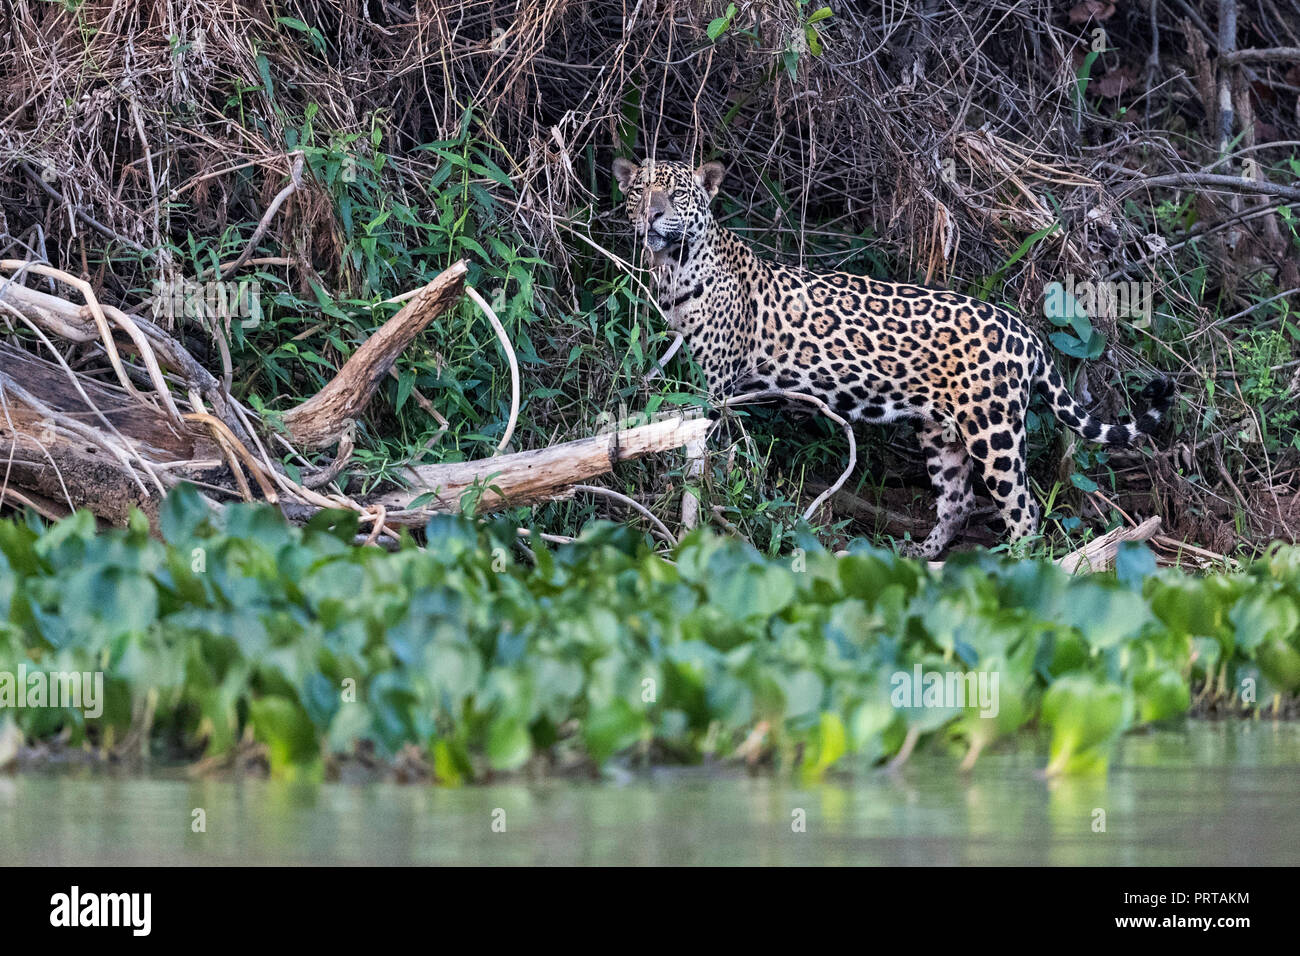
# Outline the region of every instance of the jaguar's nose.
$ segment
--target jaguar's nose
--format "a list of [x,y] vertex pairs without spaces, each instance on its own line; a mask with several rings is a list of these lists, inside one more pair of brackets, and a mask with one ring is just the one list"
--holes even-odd
[[647,220],[650,225],[654,224],[659,220],[666,216],[670,210],[670,206],[667,197],[657,192],[651,196],[647,206]]

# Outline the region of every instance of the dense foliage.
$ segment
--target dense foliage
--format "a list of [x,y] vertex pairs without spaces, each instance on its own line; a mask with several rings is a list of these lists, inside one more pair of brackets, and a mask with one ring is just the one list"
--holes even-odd
[[[1234,63],[1220,52],[1219,0],[1159,4],[986,0],[942,4],[584,0],[519,4],[465,0],[269,4],[187,0],[184,4],[69,2],[7,4],[0,54],[0,249],[83,274],[101,301],[147,316],[157,306],[155,282],[173,275],[199,281],[257,246],[231,279],[258,285],[255,313],[175,316],[176,333],[216,372],[227,349],[234,395],[257,411],[284,412],[318,390],[396,306],[387,300],[424,284],[457,258],[471,259],[469,279],[494,305],[522,364],[522,406],[513,449],[588,436],[618,406],[651,414],[699,399],[702,378],[685,350],[647,381],[670,340],[641,270],[608,173],[614,156],[728,160],[729,174],[714,209],[726,224],[774,259],[932,283],[1015,306],[1049,343],[1081,402],[1110,419],[1132,408],[1136,392],[1156,371],[1176,377],[1181,394],[1167,435],[1142,459],[1070,443],[1040,407],[1029,412],[1032,472],[1046,520],[1035,553],[1067,552],[1128,514],[1163,514],[1166,532],[1224,554],[1253,553],[1300,530],[1300,332],[1294,315],[1300,245],[1299,63],[1284,57],[1296,44],[1296,1],[1233,4],[1236,49],[1284,52]],[[509,421],[511,382],[489,323],[469,302],[434,323],[402,357],[363,419],[345,491],[362,494],[409,460],[439,462],[490,455]],[[749,435],[711,460],[703,482],[731,528],[771,554],[786,550],[806,504],[845,464],[838,429],[753,413]],[[819,517],[824,532],[902,537],[914,501],[930,502],[929,481],[907,424],[863,430],[862,465],[848,490],[886,512],[839,507]],[[666,517],[683,486],[678,459],[659,457],[623,467],[614,486]],[[1146,284],[1150,309],[1137,316],[1077,297],[1065,311],[1048,307],[1049,284],[1100,280]],[[519,519],[562,535],[622,509],[584,495],[538,507]],[[267,221],[270,201],[287,183],[295,154],[304,160],[303,186]],[[44,347],[22,328],[4,335],[41,356]]]
[[[360,742],[390,757],[412,744],[428,757],[438,781],[455,782],[544,762],[601,764],[628,756],[687,761],[762,752],[806,773],[880,761],[917,742],[975,749],[1037,723],[1049,734],[1049,770],[1070,773],[1104,769],[1113,741],[1129,728],[1186,714],[1194,685],[1211,697],[1241,696],[1263,708],[1300,686],[1300,549],[1278,548],[1243,572],[1197,578],[1157,567],[1141,545],[1122,550],[1116,574],[1071,577],[1046,561],[1011,562],[983,552],[957,555],[939,571],[859,542],[839,557],[809,539],[784,558],[766,558],[743,542],[698,531],[667,561],[625,526],[593,523],[576,543],[524,553],[512,527],[439,518],[427,528],[427,548],[355,548],[356,516],[327,512],[305,529],[290,526],[271,508],[238,505],[215,517],[184,488],[167,499],[159,541],[140,515],[130,528],[100,533],[87,513],[55,525],[0,521],[0,670],[103,671],[107,702],[101,717],[87,721],[78,711],[28,708],[10,712],[29,740],[62,734],[108,750],[144,729],[157,750],[180,743],[193,755],[230,753],[247,733],[265,745],[272,772],[318,773],[332,755],[352,753]],[[896,678],[919,666],[927,673],[981,671],[999,675],[997,716],[980,717],[980,707],[896,706]],[[753,752],[756,727],[768,730],[764,746]]]

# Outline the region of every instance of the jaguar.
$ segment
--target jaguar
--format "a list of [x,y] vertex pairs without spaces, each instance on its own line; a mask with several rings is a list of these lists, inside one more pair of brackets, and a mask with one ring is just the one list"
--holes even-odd
[[715,160],[698,166],[672,161],[634,161],[618,157],[612,166],[632,228],[650,253],[660,307],[704,373],[710,395],[724,398],[755,389],[812,394],[850,421],[872,423],[913,419],[937,502],[937,521],[923,541],[905,543],[903,551],[929,559],[940,556],[973,512],[977,479],[994,502],[1011,541],[1036,532],[1041,512],[1028,484],[1026,418],[1032,394],[1041,395],[1057,420],[1084,438],[1108,446],[1131,446],[1153,433],[1170,408],[1175,388],[1167,377],[1155,377],[1141,391],[1142,412],[1130,424],[1103,423],[1075,400],[1039,337],[1012,311],[965,294],[838,271],[822,272],[760,258],[747,243],[716,220],[709,208],[724,179],[725,167]]

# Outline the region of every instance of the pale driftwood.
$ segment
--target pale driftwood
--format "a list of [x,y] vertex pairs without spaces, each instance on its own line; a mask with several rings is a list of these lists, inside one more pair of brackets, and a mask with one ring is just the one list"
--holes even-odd
[[[278,504],[291,520],[305,520],[321,508],[346,507],[358,511],[371,529],[365,541],[381,540],[385,526],[421,525],[431,513],[460,511],[462,495],[480,485],[478,512],[572,495],[578,483],[611,470],[619,462],[686,445],[701,449],[712,423],[704,418],[677,418],[542,449],[471,462],[407,468],[404,474],[414,487],[356,500],[337,494],[323,494],[290,480],[280,463],[268,457],[254,421],[176,339],[146,319],[89,301],[85,307],[10,281],[0,286],[0,313],[36,334],[49,357],[0,342],[0,458],[4,463],[0,499],[54,514],[85,507],[106,521],[122,524],[136,506],[153,520],[166,490],[187,479],[215,493],[214,506],[224,497],[260,498]],[[315,473],[310,484],[327,484],[342,468],[350,452],[349,426],[364,409],[399,354],[426,325],[453,304],[464,289],[465,261],[458,262],[406,299],[404,307],[359,347],[325,389],[282,416],[293,450],[340,442],[337,466]],[[149,370],[114,363],[132,379],[186,394],[193,411],[174,419],[172,395],[145,396],[125,377],[118,386],[73,371],[49,337],[114,349],[108,322],[128,333]],[[518,372],[512,369],[514,397],[506,441],[517,413]],[[673,537],[655,518],[658,532]]]
[[1220,62],[1227,64],[1234,64],[1250,62],[1287,62],[1300,64],[1300,47],[1282,48],[1263,48],[1234,50],[1222,53],[1219,58]]
[[368,404],[380,382],[388,373],[399,355],[430,322],[454,303],[462,293],[467,267],[465,260],[458,260],[406,302],[402,309],[363,343],[328,384],[314,396],[283,415],[283,421],[294,444],[304,448],[321,448],[337,442],[343,433]]
[[1146,541],[1158,534],[1162,521],[1157,515],[1143,521],[1135,528],[1118,528],[1101,536],[1079,549],[1056,560],[1056,564],[1068,573],[1104,571],[1112,566],[1122,543],[1128,541]]
[[61,520],[73,514],[66,504],[33,492],[20,492],[15,489],[0,486],[0,500],[12,498],[17,504],[30,508],[47,519],[53,521]]
[[[708,418],[675,418],[534,450],[467,462],[406,467],[397,474],[409,487],[372,498],[366,504],[390,509],[389,523],[415,523],[421,520],[420,512],[458,512],[461,497],[477,485],[483,489],[475,510],[483,512],[555,498],[574,485],[611,470],[619,462],[702,442],[714,424]],[[413,506],[414,501],[427,496],[427,500]]]
[[[42,328],[68,341],[104,344],[103,317],[146,337],[153,354],[181,380],[193,403],[210,398],[216,417],[198,411],[175,423],[163,408],[140,400],[138,393],[74,374],[55,354],[58,363],[0,343],[0,457],[7,469],[0,493],[17,492],[11,500],[53,514],[84,506],[105,520],[122,523],[134,505],[153,518],[164,490],[186,478],[219,491],[233,480],[245,498],[250,488],[239,468],[246,467],[267,500],[279,500],[287,515],[305,518],[321,507],[352,506],[373,526],[367,541],[381,537],[384,526],[419,525],[432,513],[460,511],[462,496],[478,487],[477,512],[569,496],[582,481],[611,470],[618,462],[679,447],[687,448],[687,483],[700,479],[711,422],[704,418],[677,418],[537,450],[470,462],[407,468],[403,474],[412,487],[360,501],[321,495],[291,482],[265,455],[260,463],[245,444],[251,427],[217,383],[174,338],[147,321],[104,305],[94,318],[89,308],[8,281],[0,290],[0,308],[23,320],[40,337]],[[412,338],[456,299],[464,285],[465,262],[459,262],[408,298],[407,305],[368,340],[321,393],[284,415],[292,439],[308,448],[339,440]],[[1112,565],[1122,540],[1147,540],[1159,531],[1158,517],[1134,529],[1114,531],[1057,561],[1066,571],[1101,570]],[[810,511],[841,490],[857,459],[851,429],[824,405],[803,395],[775,390],[731,398],[727,405],[776,397],[810,401],[846,428],[850,443],[848,468],[837,483],[823,489]],[[698,500],[688,491],[683,502],[683,525],[698,524]],[[346,462],[346,444],[338,456]]]
[[[78,290],[86,300],[86,308],[99,333],[100,341],[122,387],[141,401],[146,400],[131,381],[122,362],[115,342],[109,313],[100,304],[92,286],[84,279],[53,267],[24,260],[4,259],[0,261],[0,272],[32,273],[49,277]],[[136,322],[122,313],[116,311],[112,317],[115,326],[129,336],[145,367],[158,400],[162,402],[174,422],[179,423],[182,415],[173,400],[151,344]]]
[[212,451],[210,442],[202,449],[201,429],[188,430],[173,425],[167,415],[154,405],[137,401],[119,387],[81,376],[74,382],[60,365],[0,341],[0,380],[14,383],[39,404],[21,400],[21,408],[10,408],[9,414],[17,417],[14,425],[22,429],[21,423],[29,421],[43,428],[39,411],[43,408],[51,409],[87,427],[95,427],[109,435],[115,430],[129,441],[134,452],[151,461],[166,462],[189,460]]
[[[187,390],[191,390],[211,406],[213,411],[241,440],[246,441],[248,437],[242,425],[231,409],[228,398],[219,381],[175,339],[152,322],[138,315],[126,313],[112,306],[101,305],[104,314],[118,323],[134,325],[143,333],[159,362],[181,378]],[[11,309],[34,324],[62,339],[82,343],[101,340],[101,335],[86,306],[0,278],[0,318],[4,318],[6,309]]]
[[517,356],[506,332],[494,310],[472,286],[465,286],[466,295],[480,308],[488,319],[508,360],[511,376],[511,409],[504,433],[497,447],[497,452],[503,452],[508,446],[516,426],[520,407],[521,382]]
[[9,304],[37,324],[64,339],[82,343],[97,340],[100,334],[83,315],[84,307],[59,297],[9,281],[0,277],[0,300]]
[[1182,556],[1187,553],[1198,559],[1197,565],[1202,568],[1217,567],[1240,570],[1241,562],[1229,556],[1210,550],[1164,535],[1157,535],[1151,540],[1154,545],[1165,550],[1174,552],[1175,564],[1182,564]]
[[[69,511],[80,508],[90,510],[98,517],[117,525],[125,525],[132,507],[139,507],[150,518],[156,517],[159,498],[140,491],[127,468],[111,456],[61,430],[50,429],[40,436],[24,430],[10,431],[4,411],[0,412],[0,504],[29,504],[26,496],[38,496],[55,502]],[[11,410],[15,403],[10,399],[8,405]]]

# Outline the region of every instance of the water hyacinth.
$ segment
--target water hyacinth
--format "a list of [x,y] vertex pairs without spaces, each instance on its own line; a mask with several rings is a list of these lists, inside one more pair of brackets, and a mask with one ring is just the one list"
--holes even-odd
[[333,511],[298,529],[268,507],[234,505],[218,518],[182,488],[164,503],[159,541],[140,515],[125,529],[98,532],[87,513],[50,526],[0,521],[0,670],[97,671],[104,673],[104,712],[94,719],[73,708],[24,708],[10,712],[28,741],[70,732],[72,742],[112,749],[136,729],[146,709],[154,748],[193,757],[227,755],[249,735],[263,746],[273,774],[315,774],[362,743],[387,758],[413,747],[425,756],[437,781],[452,784],[531,766],[744,758],[810,776],[903,760],[918,747],[947,749],[968,768],[983,750],[1014,734],[1042,733],[1048,774],[1104,773],[1116,739],[1136,726],[1186,715],[1192,694],[1266,710],[1300,687],[1300,550],[1280,546],[1239,573],[1197,577],[1157,567],[1143,546],[1126,546],[1115,574],[1073,577],[1046,561],[1010,561],[980,551],[955,556],[939,570],[858,542],[838,557],[808,537],[792,555],[769,559],[741,541],[697,530],[665,560],[636,531],[595,522],[573,544],[519,550],[513,524],[435,518],[422,548],[407,540],[397,552],[352,546],[357,516]]

